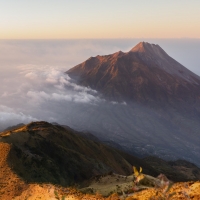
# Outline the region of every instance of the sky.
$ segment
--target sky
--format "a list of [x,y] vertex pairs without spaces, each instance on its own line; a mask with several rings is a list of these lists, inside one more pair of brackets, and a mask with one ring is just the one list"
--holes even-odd
[[55,39],[100,38],[200,38],[200,0],[167,0],[169,1],[161,0],[103,0],[99,1],[89,0],[36,0],[32,1],[22,0],[0,0],[0,39]]

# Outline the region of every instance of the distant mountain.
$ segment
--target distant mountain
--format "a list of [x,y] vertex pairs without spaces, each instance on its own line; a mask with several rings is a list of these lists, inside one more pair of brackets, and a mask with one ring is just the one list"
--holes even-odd
[[6,131],[11,131],[11,130],[19,128],[25,125],[26,124],[21,123],[13,126],[8,127],[5,129],[3,130]]
[[165,171],[165,173],[170,180],[173,180],[174,178],[175,177],[180,180],[180,179],[191,180],[200,180],[200,172],[199,168],[195,165],[191,163],[184,160],[168,161],[168,162],[159,158],[150,156],[151,157],[148,157],[144,158],[144,162],[145,161],[152,167],[157,171],[160,173],[164,173],[162,172]]
[[97,137],[118,143],[125,149],[133,153],[134,152],[141,155],[155,155],[167,160],[176,159],[185,159],[193,162],[200,166],[200,122],[200,77],[195,74],[183,66],[172,58],[158,45],[141,42],[128,52],[125,53],[120,51],[110,55],[92,57],[80,64],[72,68],[66,72],[71,78],[79,84],[90,87],[97,91],[102,98],[107,100],[106,103],[100,103],[96,106],[89,105],[84,108],[80,117],[76,115],[76,120],[80,122],[76,124],[76,128],[80,130],[87,130],[94,133]]
[[107,99],[123,101],[124,100],[133,100],[137,102],[148,103],[154,102],[163,104],[167,102],[170,103],[174,101],[182,103],[183,101],[193,103],[200,100],[200,77],[190,71],[172,58],[158,45],[141,42],[128,52],[124,53],[120,51],[111,55],[91,57],[91,58],[67,71],[67,74],[71,77],[77,79],[78,83],[85,86],[88,86],[102,93]]

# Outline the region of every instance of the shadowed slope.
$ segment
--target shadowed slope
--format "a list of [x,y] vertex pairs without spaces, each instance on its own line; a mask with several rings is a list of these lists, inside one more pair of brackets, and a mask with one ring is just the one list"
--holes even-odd
[[[99,142],[86,139],[72,130],[64,128],[58,125],[53,125],[46,122],[35,122],[13,130],[1,133],[0,138],[0,144],[7,144],[9,148],[8,162],[16,173],[26,181],[31,182],[49,182],[64,185],[69,185],[75,183],[79,183],[92,177],[98,175],[106,174],[112,171],[121,174],[130,174],[132,171],[132,166],[128,161],[121,156],[120,152]],[[155,174],[156,172],[149,166],[146,163],[135,157],[131,156],[137,166],[143,163],[144,169],[149,173]]]
[[[13,161],[13,167],[15,171],[27,181],[51,182],[66,185],[88,179],[95,175],[107,173],[113,170],[123,174],[126,173],[130,173],[131,167],[122,157],[113,150],[101,144],[91,141],[86,140],[80,136],[76,135],[60,126],[54,126],[46,122],[36,122],[12,131],[9,131],[2,134],[0,141],[13,144],[9,155],[11,160]],[[123,162],[122,166],[118,165],[119,159]]]

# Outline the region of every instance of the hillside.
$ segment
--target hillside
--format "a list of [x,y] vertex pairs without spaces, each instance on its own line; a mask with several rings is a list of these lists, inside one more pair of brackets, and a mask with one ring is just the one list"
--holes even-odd
[[[175,167],[166,169],[166,165],[170,164],[160,162],[159,168],[153,166],[153,159],[147,160],[149,159],[143,160],[116,149],[103,144],[96,137],[88,137],[92,134],[78,132],[66,126],[55,125],[45,122],[32,122],[32,123],[18,127],[13,127],[1,133],[0,134],[0,150],[1,154],[0,165],[0,197],[6,199],[21,195],[23,192],[28,191],[32,194],[31,190],[44,190],[37,184],[43,184],[45,188],[52,187],[56,191],[55,186],[45,186],[45,184],[56,184],[62,186],[79,185],[79,187],[85,187],[91,184],[97,178],[103,176],[109,176],[109,174],[117,173],[121,177],[125,177],[128,175],[132,174],[132,166],[142,167],[145,174],[156,176],[161,172],[167,175],[172,175],[170,180],[179,181],[195,180],[199,179],[200,169],[194,165],[183,161],[181,162],[174,162]],[[179,172],[181,167],[190,171],[190,176],[187,176]]]
[[36,122],[21,127],[15,130],[2,132],[0,142],[7,143],[11,146],[9,154],[9,159],[13,169],[18,175],[23,177],[26,181],[49,182],[65,185],[69,185],[75,182],[82,181],[96,175],[103,174],[113,171],[123,174],[130,173],[131,171],[131,166],[122,156],[112,149],[99,143],[87,140],[80,136],[71,132],[60,126],[52,125],[46,122]]
[[[1,154],[0,165],[0,177],[1,191],[2,198],[7,195],[14,196],[19,194],[31,183],[47,183],[58,184],[63,186],[67,186],[75,184],[88,184],[85,181],[95,176],[114,172],[125,175],[132,173],[132,166],[118,151],[99,142],[86,139],[77,132],[71,129],[66,129],[61,126],[52,124],[45,122],[34,122],[27,125],[20,126],[19,128],[12,128],[0,134],[0,150]],[[147,164],[136,157],[131,156],[136,166],[143,165],[146,172],[152,174],[156,174],[156,171]]]
[[15,172],[13,169],[13,167],[8,157],[11,150],[12,146],[6,143],[4,143],[0,142],[0,199],[10,199],[13,197],[20,195],[22,191],[27,189],[27,185],[21,177],[17,174]]
[[168,161],[168,162],[159,158],[150,156],[143,159],[146,162],[157,171],[160,173],[168,174],[167,175],[167,177],[171,180],[175,180],[174,177],[176,177],[176,180],[179,181],[198,180],[200,180],[200,173],[199,168],[195,165],[189,162],[184,160]]

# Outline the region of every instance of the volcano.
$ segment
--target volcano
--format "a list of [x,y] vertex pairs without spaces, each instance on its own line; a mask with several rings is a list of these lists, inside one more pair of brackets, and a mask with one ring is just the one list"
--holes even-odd
[[200,77],[189,70],[171,57],[158,45],[145,42],[141,42],[128,52],[118,52],[109,55],[92,57],[80,64],[72,68],[66,72],[74,81],[81,85],[86,86],[98,91],[98,93],[105,101],[97,106],[91,106],[85,107],[81,115],[80,123],[77,123],[77,127],[95,133],[98,137],[118,143],[125,149],[130,152],[135,152],[141,155],[154,155],[168,160],[180,158],[188,160],[200,165],[200,136],[199,132],[200,128]]
[[172,58],[158,45],[141,42],[128,52],[124,53],[120,51],[110,55],[93,57],[67,71],[67,74],[71,77],[76,79],[79,84],[90,87],[98,91],[106,98],[111,100],[120,101],[124,100],[149,103],[147,102],[165,103],[175,102],[188,102],[193,103],[200,100],[200,77],[190,71]]

